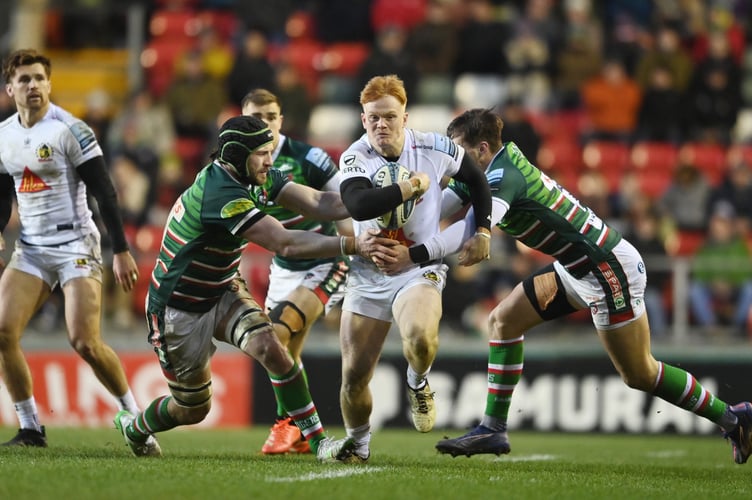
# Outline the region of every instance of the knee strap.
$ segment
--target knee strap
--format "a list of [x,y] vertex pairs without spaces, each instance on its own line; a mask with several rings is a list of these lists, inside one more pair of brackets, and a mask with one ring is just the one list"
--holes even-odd
[[176,404],[182,407],[189,408],[201,407],[207,404],[210,400],[212,395],[211,380],[204,384],[197,386],[190,386],[173,382],[168,382],[168,386]]
[[279,303],[269,312],[269,316],[273,322],[285,326],[290,332],[293,335],[301,331],[306,325],[306,317],[302,310],[292,302],[286,300]]

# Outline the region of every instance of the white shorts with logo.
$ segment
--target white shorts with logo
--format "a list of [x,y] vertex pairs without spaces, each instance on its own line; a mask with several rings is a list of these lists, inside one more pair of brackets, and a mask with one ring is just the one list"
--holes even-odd
[[622,239],[612,251],[612,258],[599,265],[597,269],[580,279],[574,277],[556,260],[553,265],[556,272],[562,281],[569,297],[573,298],[584,307],[590,307],[594,325],[601,330],[613,329],[634,321],[645,312],[644,296],[647,280],[645,267],[641,255],[628,241]]
[[63,285],[68,281],[74,278],[85,277],[92,278],[102,283],[103,265],[99,233],[91,233],[82,238],[66,243],[55,246],[42,246],[26,244],[18,239],[15,244],[15,248],[8,266],[39,278],[49,285],[52,290],[59,283]]
[[446,284],[446,275],[448,266],[440,262],[417,267],[394,276],[388,276],[382,273],[374,264],[358,257],[352,259],[350,272],[347,282],[347,288],[343,305],[343,310],[352,312],[383,321],[393,321],[392,305],[397,297],[412,287],[419,285],[425,285],[432,286],[441,294]]
[[292,291],[301,286],[305,287],[313,291],[321,300],[324,305],[324,314],[329,313],[333,307],[343,301],[345,286],[345,273],[338,271],[339,263],[324,263],[307,270],[291,270],[281,267],[272,261],[270,268],[269,286],[265,300],[266,311],[270,311],[289,296]]

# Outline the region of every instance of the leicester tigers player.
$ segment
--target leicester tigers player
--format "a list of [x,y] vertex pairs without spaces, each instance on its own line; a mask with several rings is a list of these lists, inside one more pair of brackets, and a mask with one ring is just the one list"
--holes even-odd
[[[745,463],[752,452],[752,404],[744,402],[731,406],[710,393],[689,372],[655,359],[650,350],[650,332],[644,302],[646,268],[638,251],[616,231],[528,160],[514,143],[502,143],[502,119],[491,110],[475,109],[464,112],[450,123],[447,133],[484,169],[493,193],[493,224],[525,245],[555,257],[555,261],[522,281],[491,313],[489,320],[488,391],[485,411],[479,425],[461,437],[441,440],[435,447],[441,452],[453,455],[496,454],[509,453],[511,449],[507,434],[507,417],[513,392],[522,375],[524,332],[546,321],[555,319],[589,307],[599,337],[616,369],[627,385],[655,396],[718,424],[731,442],[735,463]],[[462,250],[463,241],[471,232],[470,220],[466,219],[447,228],[424,248],[401,253],[403,258],[424,253],[432,257]],[[453,181],[445,192],[442,212],[450,214],[469,201],[466,187]],[[395,273],[400,267],[393,263],[381,267]],[[471,258],[464,258],[465,264],[475,263]],[[411,264],[421,259],[404,259]]]
[[[321,258],[356,253],[361,246],[355,237],[321,235],[313,231],[287,230],[278,220],[259,209],[252,193],[254,187],[264,185],[269,176],[275,176],[275,182],[288,183],[279,188],[289,203],[308,216],[329,220],[345,218],[347,213],[337,193],[323,192],[292,183],[272,166],[272,133],[262,120],[251,116],[239,116],[228,119],[220,128],[214,160],[200,171],[194,182],[176,201],[170,213],[151,280],[147,301],[148,339],[157,355],[171,394],[156,398],[140,415],[121,410],[114,419],[128,446],[136,453],[148,435],[203,421],[210,409],[212,393],[210,359],[217,340],[232,345],[259,361],[268,373],[277,399],[299,428],[320,460],[333,461],[349,457],[353,444],[350,438],[335,440],[326,436],[300,367],[275,335],[270,318],[251,296],[238,272],[242,250],[249,241],[288,258]],[[391,240],[380,238],[382,244],[389,245]]]

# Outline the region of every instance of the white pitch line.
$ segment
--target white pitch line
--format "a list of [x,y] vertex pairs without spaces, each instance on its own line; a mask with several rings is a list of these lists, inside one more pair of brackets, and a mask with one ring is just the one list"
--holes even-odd
[[646,453],[647,456],[655,458],[672,458],[679,457],[687,455],[687,450],[661,450],[663,451],[651,452]]
[[497,457],[494,461],[513,462],[524,462],[547,461],[554,460],[557,458],[555,455],[545,454],[532,454],[534,455],[520,456]]
[[309,473],[298,476],[278,477],[267,477],[264,481],[269,482],[290,483],[308,481],[313,481],[323,479],[332,479],[341,478],[370,473],[379,472],[384,468],[378,467],[364,466],[366,467],[351,467]]

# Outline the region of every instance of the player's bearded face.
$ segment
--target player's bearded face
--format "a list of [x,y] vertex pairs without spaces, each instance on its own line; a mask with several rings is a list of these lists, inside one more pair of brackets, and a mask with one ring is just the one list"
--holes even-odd
[[248,180],[250,184],[257,185],[262,185],[266,182],[269,170],[272,168],[273,164],[271,153],[272,153],[272,145],[270,144],[255,151],[249,155],[246,161],[246,167],[248,174]]
[[400,155],[404,144],[404,128],[407,117],[404,106],[393,96],[385,96],[376,100],[363,104],[362,122],[368,136],[369,142],[382,156],[392,157]]
[[40,63],[36,63],[31,65],[21,66],[17,67],[13,77],[6,87],[18,106],[24,108],[35,109],[39,109],[45,106],[49,101],[49,96],[51,88],[51,83],[47,76],[44,66]]

